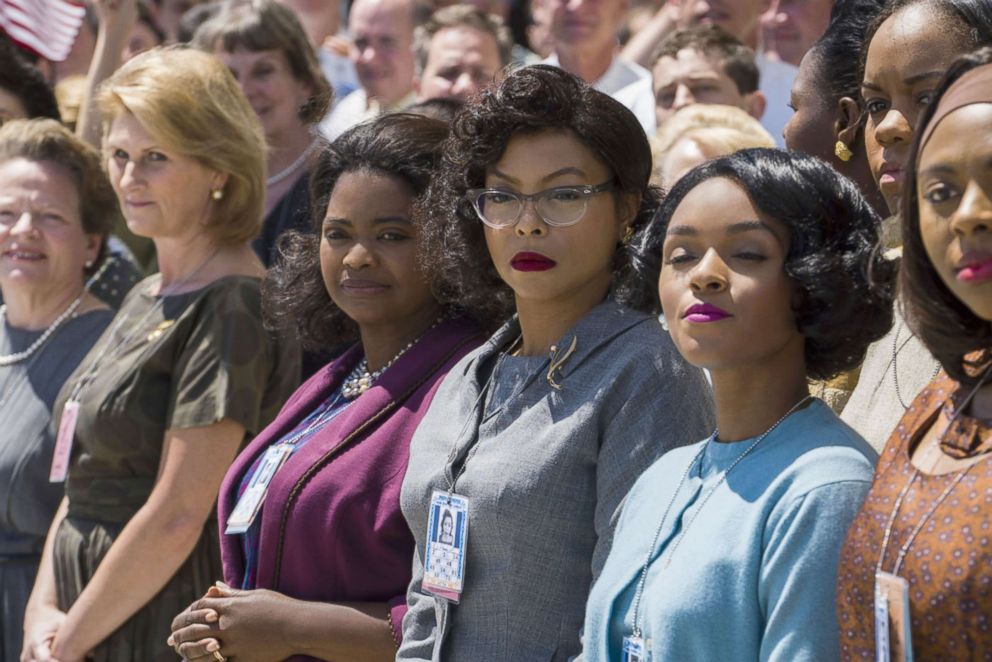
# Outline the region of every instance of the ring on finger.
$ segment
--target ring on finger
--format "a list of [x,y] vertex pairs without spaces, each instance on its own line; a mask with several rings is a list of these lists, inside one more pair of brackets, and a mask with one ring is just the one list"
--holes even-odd
[[214,652],[213,650],[213,655],[214,659],[218,662],[226,662],[226,657],[221,654],[219,650],[215,650]]

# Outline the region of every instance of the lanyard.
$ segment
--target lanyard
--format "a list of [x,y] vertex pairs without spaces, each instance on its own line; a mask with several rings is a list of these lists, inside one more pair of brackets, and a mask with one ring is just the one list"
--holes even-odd
[[[911,532],[905,543],[900,547],[893,570],[892,574],[897,575],[906,556],[912,544],[926,523],[938,508],[975,465],[983,461],[974,463],[958,474],[943,491],[923,515]],[[916,478],[921,475],[920,469],[913,465],[913,471],[909,479],[898,495],[885,527],[879,559],[876,565],[876,573],[881,573],[895,520],[903,502]],[[940,447],[940,439],[944,437],[978,391],[984,384],[992,372],[992,365],[986,370],[952,417],[942,432],[937,438],[932,448],[927,451],[926,458],[928,459],[931,452]]]
[[[661,521],[656,529],[641,569],[633,604],[633,634],[637,639],[642,637],[639,615],[647,576],[653,553],[672,508],[682,488],[692,469],[701,459],[707,448],[716,441],[718,430],[714,432],[690,462],[679,481],[665,510]],[[787,418],[811,398],[808,394],[793,405],[784,415],[747,447],[721,475],[714,486],[703,498],[692,517],[683,528],[667,553],[667,559],[663,568],[667,568],[670,564],[674,554],[686,534],[701,512],[709,499],[726,480],[729,475],[744,458],[748,455]]]

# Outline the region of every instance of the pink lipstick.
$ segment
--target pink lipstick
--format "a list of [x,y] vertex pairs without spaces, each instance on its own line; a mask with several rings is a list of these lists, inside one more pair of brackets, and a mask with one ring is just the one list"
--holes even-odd
[[545,271],[553,268],[557,265],[555,261],[539,253],[533,252],[520,252],[513,256],[510,264],[513,269],[524,272],[530,272]]
[[958,269],[956,277],[959,281],[967,283],[979,283],[992,279],[992,256],[975,256],[973,257],[967,257],[964,261],[964,266]]
[[732,316],[729,313],[713,305],[704,303],[697,303],[689,307],[684,314],[683,318],[691,322],[700,323],[716,322]]

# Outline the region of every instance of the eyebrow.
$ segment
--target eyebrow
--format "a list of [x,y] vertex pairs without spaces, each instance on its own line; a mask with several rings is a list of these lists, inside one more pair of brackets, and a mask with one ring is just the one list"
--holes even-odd
[[[386,216],[374,218],[372,222],[374,226],[395,223],[401,223],[409,225],[412,225],[412,221],[408,218],[404,216]],[[325,218],[322,224],[336,223],[349,226],[354,226],[353,222],[346,218],[333,217],[329,218]]]
[[[565,175],[576,175],[582,177],[587,176],[587,173],[580,168],[569,166],[555,171],[547,175],[540,180],[543,183]],[[494,167],[491,174],[495,177],[497,177],[511,183],[515,183],[519,184],[519,180],[505,173]]]
[[[751,220],[734,223],[727,227],[725,231],[728,234],[740,234],[746,232],[757,230],[762,230],[767,232],[777,239],[778,238],[770,227],[765,223],[759,220]],[[696,228],[686,225],[675,225],[668,228],[665,236],[698,236],[699,232]]]
[[[922,81],[935,78],[940,79],[943,75],[943,71],[931,71],[917,74],[907,77],[903,82],[908,85],[913,85]],[[860,87],[876,91],[881,91],[881,87],[874,83],[867,81],[863,81]]]

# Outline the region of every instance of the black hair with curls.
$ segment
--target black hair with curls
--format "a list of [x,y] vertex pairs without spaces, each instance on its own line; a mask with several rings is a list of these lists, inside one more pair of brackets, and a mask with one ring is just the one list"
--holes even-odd
[[426,190],[441,144],[448,131],[447,123],[426,116],[404,113],[395,113],[381,116],[350,129],[331,143],[323,142],[311,166],[310,184],[312,232],[288,232],[279,240],[279,258],[263,284],[267,325],[297,333],[304,348],[316,352],[326,352],[358,340],[358,325],[331,301],[321,271],[320,256],[321,228],[334,187],[343,174],[353,172],[384,174],[406,182],[416,198]]
[[776,149],[756,148],[743,150],[700,165],[684,176],[670,191],[652,221],[631,246],[636,282],[630,285],[628,303],[636,308],[655,312],[659,310],[658,284],[663,245],[670,220],[686,196],[698,185],[713,178],[726,178],[742,188],[760,214],[783,225],[789,232],[790,240],[783,271],[798,285],[793,311],[799,332],[805,337],[806,374],[813,379],[828,379],[861,364],[869,344],[884,336],[892,325],[895,264],[883,257],[878,249],[881,220],[862,195],[855,184],[815,157]]
[[[901,206],[903,253],[899,279],[901,298],[907,322],[949,376],[963,384],[975,385],[981,371],[992,362],[992,323],[977,316],[949,290],[935,269],[926,251],[920,230],[919,215],[917,169],[915,165],[907,173]],[[952,64],[935,90],[934,99],[924,110],[918,122],[918,128],[908,163],[918,164],[919,141],[933,117],[940,100],[955,81],[975,67],[992,64],[992,48],[987,47],[961,57]]]
[[851,66],[852,61],[860,56],[869,27],[874,24],[875,18],[885,8],[886,0],[837,0],[832,9],[829,25],[819,40],[809,49],[817,65],[817,80],[824,87],[829,103],[833,106],[842,98],[860,99],[861,78],[858,68]]
[[[482,224],[466,196],[467,190],[483,186],[487,168],[499,161],[513,136],[551,131],[569,132],[594,153],[611,173],[619,212],[627,215],[636,212],[631,227],[635,231],[649,220],[661,199],[660,189],[649,184],[652,162],[650,148],[642,127],[631,111],[609,96],[594,89],[563,69],[545,65],[532,65],[507,74],[457,115],[444,145],[441,160],[426,196],[417,206],[423,225],[422,260],[434,267],[433,289],[441,302],[464,307],[484,329],[493,330],[514,312],[513,291],[500,279],[486,246]],[[618,246],[614,261],[614,284],[620,283],[630,261],[622,246]],[[637,210],[623,208],[631,199],[637,199]]]

